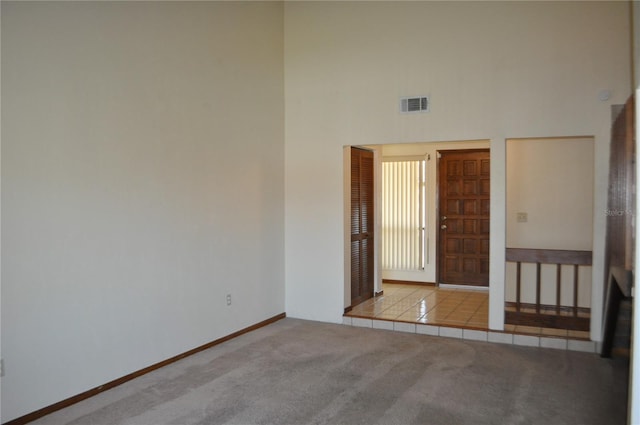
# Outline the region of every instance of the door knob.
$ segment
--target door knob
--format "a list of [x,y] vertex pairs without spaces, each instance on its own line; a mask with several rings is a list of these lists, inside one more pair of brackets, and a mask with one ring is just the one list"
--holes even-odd
[[447,227],[448,226],[444,224],[439,227],[442,229],[446,229]]
[[447,220],[447,217],[446,216],[442,216],[441,219],[443,221]]

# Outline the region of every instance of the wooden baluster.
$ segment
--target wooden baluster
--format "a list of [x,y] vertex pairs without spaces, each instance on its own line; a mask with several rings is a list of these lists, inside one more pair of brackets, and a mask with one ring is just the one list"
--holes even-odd
[[540,314],[541,282],[541,263],[537,262],[536,265],[536,313]]
[[518,261],[517,264],[516,286],[516,311],[520,313],[521,303],[521,262]]
[[[506,312],[506,319],[508,323],[527,324],[534,326],[544,325],[550,327],[579,330],[589,330],[589,317],[580,317],[582,309],[578,303],[580,294],[579,290],[580,266],[592,265],[592,253],[588,251],[555,250],[512,248],[507,248],[506,253],[506,262],[515,263],[517,267],[515,308],[508,308]],[[535,288],[535,308],[530,310],[526,307],[531,304],[524,301],[523,287],[522,263],[536,265]],[[542,304],[542,265],[556,266],[555,306],[552,299],[548,306]],[[574,270],[573,281],[573,296],[565,295],[570,298],[564,305],[562,296],[564,292],[568,292],[571,288],[563,289],[563,277],[568,274],[562,270],[566,267],[573,266]],[[572,282],[567,282],[569,286]]]
[[577,264],[575,264],[574,267],[574,283],[573,304],[573,313],[574,317],[577,317],[578,313],[578,286],[579,276],[578,278],[579,269]]
[[562,280],[561,275],[561,271],[562,265],[561,264],[557,264],[556,275],[556,313],[560,315],[561,305],[561,282]]

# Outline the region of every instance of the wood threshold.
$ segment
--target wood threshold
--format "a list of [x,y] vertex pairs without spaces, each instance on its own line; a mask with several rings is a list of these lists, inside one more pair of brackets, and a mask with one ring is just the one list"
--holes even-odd
[[3,425],[20,425],[29,423],[61,409],[65,408],[134,379],[161,368],[177,361],[225,342],[242,335],[273,323],[286,317],[286,313],[283,312],[275,316],[210,342],[170,358],[134,372],[89,390],[66,399],[25,415],[4,423]]

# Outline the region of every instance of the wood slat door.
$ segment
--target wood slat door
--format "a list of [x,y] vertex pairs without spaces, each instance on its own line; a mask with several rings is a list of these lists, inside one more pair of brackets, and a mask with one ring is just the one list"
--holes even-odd
[[490,157],[488,148],[483,150],[441,151],[439,163],[439,218],[438,267],[438,283],[461,285],[489,286],[489,233],[490,211]]
[[634,125],[635,109],[635,100],[631,97],[615,120],[612,129],[610,152],[607,217],[606,255],[605,264],[607,272],[612,268],[620,268],[626,270],[632,270],[635,253],[635,245],[633,227],[633,217],[635,213],[634,193],[635,169],[635,129]]
[[351,306],[354,306],[372,297],[374,290],[374,163],[373,152],[357,148],[351,148]]

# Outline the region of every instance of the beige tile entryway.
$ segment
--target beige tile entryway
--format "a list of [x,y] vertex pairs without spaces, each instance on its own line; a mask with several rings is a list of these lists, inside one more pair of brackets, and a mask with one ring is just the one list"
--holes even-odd
[[[489,295],[487,291],[444,288],[426,285],[383,283],[383,294],[368,300],[356,306],[344,316],[348,317],[429,325],[475,330],[488,331],[488,319]],[[571,331],[558,329],[509,325],[505,325],[504,333],[543,337],[568,338],[578,340],[590,340],[589,332]]]

